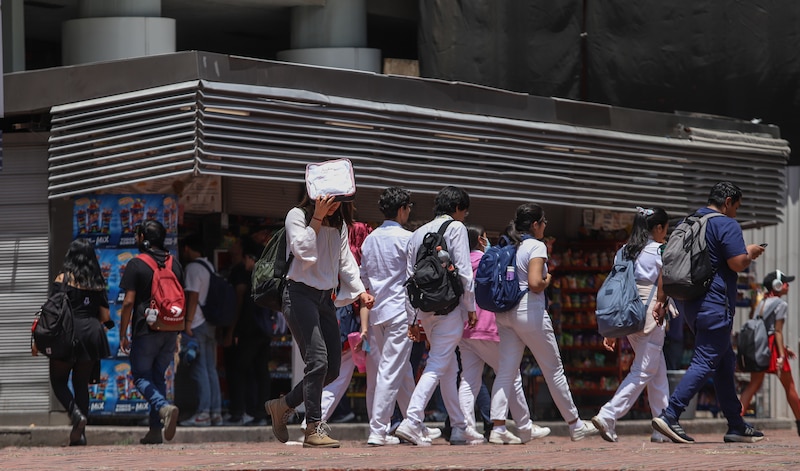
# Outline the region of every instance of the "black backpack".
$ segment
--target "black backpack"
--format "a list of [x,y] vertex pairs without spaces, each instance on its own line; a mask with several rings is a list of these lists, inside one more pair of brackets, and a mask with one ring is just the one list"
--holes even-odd
[[74,332],[73,315],[70,299],[66,291],[66,275],[58,290],[54,291],[48,298],[36,315],[32,329],[33,340],[38,350],[53,359],[68,359],[72,357],[78,342]]
[[463,293],[463,286],[459,277],[457,268],[453,264],[443,235],[446,229],[453,220],[448,220],[442,224],[438,232],[430,232],[425,235],[417,253],[413,274],[405,283],[411,306],[426,312],[432,312],[436,315],[446,315],[457,307],[460,301],[460,297]]
[[218,327],[228,327],[232,325],[235,319],[237,301],[234,287],[224,278],[218,274],[206,263],[197,260],[191,263],[197,263],[201,265],[209,272],[210,276],[209,284],[205,303],[201,306],[205,320],[212,325]]

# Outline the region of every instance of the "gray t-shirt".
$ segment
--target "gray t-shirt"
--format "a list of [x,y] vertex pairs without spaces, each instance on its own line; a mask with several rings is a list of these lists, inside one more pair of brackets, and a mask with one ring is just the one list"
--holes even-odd
[[762,300],[756,307],[755,316],[761,316],[765,324],[768,334],[771,335],[775,333],[775,325],[777,320],[785,320],[788,310],[788,306],[787,302],[778,297],[769,297]]

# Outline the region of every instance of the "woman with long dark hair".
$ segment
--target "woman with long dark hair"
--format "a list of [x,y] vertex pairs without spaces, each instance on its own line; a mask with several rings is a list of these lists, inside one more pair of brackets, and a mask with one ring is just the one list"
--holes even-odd
[[[646,308],[645,325],[643,331],[628,335],[627,339],[635,353],[635,357],[628,374],[619,386],[615,394],[592,420],[604,441],[617,442],[615,429],[616,421],[629,411],[645,388],[653,417],[658,417],[668,404],[669,392],[666,363],[663,351],[665,328],[663,324],[656,321],[653,312],[657,312],[661,320],[667,308],[667,298],[662,289],[662,270],[661,247],[665,240],[670,219],[663,208],[644,208],[638,207],[628,242],[618,252],[616,258],[634,261],[636,283],[643,303],[650,301]],[[616,339],[604,338],[604,345],[607,350],[612,351],[616,348]],[[667,438],[655,430],[651,436],[651,442],[666,442]]]
[[[110,320],[106,283],[102,275],[93,244],[89,239],[76,239],[70,245],[65,257],[63,266],[53,285],[52,290],[61,290],[63,283],[70,300],[73,315],[75,336],[78,343],[70,358],[49,358],[49,370],[50,382],[56,397],[68,413],[73,427],[70,434],[70,446],[86,445],[85,430],[89,406],[88,385],[99,381],[100,359],[109,357],[110,351],[103,324]],[[74,397],[68,385],[70,373],[72,374],[72,386]],[[39,354],[34,344],[31,350],[34,356]]]
[[306,420],[304,447],[340,447],[339,442],[328,436],[327,426],[323,419],[321,403],[323,387],[337,378],[341,361],[341,346],[339,330],[332,293],[338,286],[337,305],[346,305],[358,300],[363,307],[372,308],[375,299],[367,293],[361,280],[358,265],[350,249],[347,226],[353,224],[353,202],[339,202],[332,196],[320,196],[312,200],[307,194],[299,205],[288,212],[285,222],[288,251],[295,256],[287,274],[287,280],[282,297],[282,311],[306,365],[304,378],[285,396],[267,402],[265,406],[272,419],[273,432],[278,440],[285,443],[288,439],[287,421],[294,409],[301,404],[305,404]]
[[514,399],[514,382],[519,372],[519,367],[526,345],[530,350],[538,364],[556,406],[569,427],[571,439],[576,441],[598,432],[591,422],[584,422],[580,418],[565,375],[561,356],[551,320],[546,310],[545,290],[552,280],[546,264],[548,258],[547,247],[542,241],[547,223],[543,209],[536,203],[525,203],[517,208],[515,217],[507,229],[507,236],[517,245],[516,264],[515,268],[520,288],[527,291],[515,309],[504,313],[495,313],[499,337],[499,362],[492,393],[491,416],[497,436],[506,435],[505,425],[509,401]]

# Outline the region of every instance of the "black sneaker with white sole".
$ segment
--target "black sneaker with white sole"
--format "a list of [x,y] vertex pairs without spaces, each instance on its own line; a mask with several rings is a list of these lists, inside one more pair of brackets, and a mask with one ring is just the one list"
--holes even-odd
[[658,417],[652,419],[651,425],[656,431],[660,432],[675,443],[684,443],[689,444],[694,443],[694,439],[686,434],[682,427],[677,420],[671,419],[662,414]]
[[764,438],[764,434],[749,424],[745,423],[743,429],[728,429],[727,433],[724,436],[724,442],[729,443],[737,442],[748,443],[753,443],[761,440]]

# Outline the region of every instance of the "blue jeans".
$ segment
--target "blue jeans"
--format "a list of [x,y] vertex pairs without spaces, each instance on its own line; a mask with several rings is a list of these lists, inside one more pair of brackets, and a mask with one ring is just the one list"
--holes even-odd
[[322,418],[321,404],[323,388],[338,377],[341,363],[341,345],[339,328],[330,290],[321,291],[299,282],[288,280],[283,293],[283,314],[299,349],[306,366],[304,372],[306,376],[285,397],[287,404],[294,409],[304,402],[307,423],[319,422]]
[[[192,365],[190,376],[197,386],[198,402],[197,413],[217,414],[221,412],[221,395],[216,363],[216,351],[217,343],[215,337],[215,328],[206,322],[192,329],[193,337],[198,344],[197,357]],[[182,339],[187,338],[184,333]]]
[[166,398],[166,388],[165,373],[173,359],[176,346],[177,332],[153,332],[145,335],[136,336],[132,339],[129,359],[131,366],[131,371],[136,387],[149,403],[150,407],[149,416],[149,428],[155,430],[159,430],[163,427],[159,414],[161,408],[169,404]]
[[668,418],[676,420],[685,409],[690,401],[706,382],[708,378],[712,376],[718,401],[731,429],[741,429],[744,425],[744,421],[741,416],[741,404],[737,395],[734,376],[736,358],[731,346],[731,325],[722,328],[714,329],[696,329],[695,350],[688,369],[670,398],[668,408],[663,412]]

